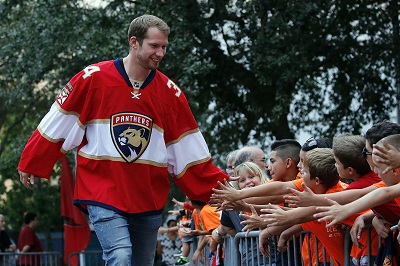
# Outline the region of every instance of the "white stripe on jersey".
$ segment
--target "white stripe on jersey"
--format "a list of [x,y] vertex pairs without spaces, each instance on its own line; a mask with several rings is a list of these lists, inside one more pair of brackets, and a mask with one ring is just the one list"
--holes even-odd
[[53,104],[49,111],[42,120],[38,126],[38,130],[44,137],[50,141],[55,142],[62,140],[64,140],[63,147],[62,145],[63,150],[67,151],[74,148],[80,144],[82,140],[84,133],[84,129],[78,121],[78,117],[74,114],[65,114],[61,112],[56,104]]
[[[122,157],[117,150],[112,140],[110,133],[110,127],[109,123],[104,124],[98,123],[92,123],[87,125],[87,132],[86,137],[89,143],[83,147],[80,151],[89,156],[85,156],[90,158],[103,157],[109,157],[109,159],[119,160],[123,161]],[[151,135],[150,141],[146,149],[140,157],[139,160],[145,160],[165,164],[167,160],[166,157],[167,152],[164,141],[163,134],[154,127],[153,128]]]
[[[109,159],[119,161],[123,160],[116,148],[111,138],[109,120],[105,119],[101,120],[95,120],[86,125],[86,135],[85,129],[80,122],[77,115],[63,112],[56,104],[53,104],[50,110],[42,120],[38,127],[39,130],[49,141],[56,142],[63,139],[65,140],[62,147],[66,152],[80,145],[85,134],[88,142],[85,146],[81,148],[80,152],[92,159]],[[204,162],[210,158],[209,150],[203,137],[200,131],[185,136],[177,142],[166,147],[162,130],[155,125],[153,125],[150,141],[147,148],[140,157],[139,160],[151,161],[160,164],[164,164],[168,163],[169,172],[175,175],[181,174],[190,165]]]
[[209,151],[203,136],[200,131],[195,132],[197,133],[190,134],[186,136],[181,139],[176,143],[168,146],[167,150],[168,154],[168,171],[175,175],[179,175],[190,165],[203,162],[211,157],[210,156]]

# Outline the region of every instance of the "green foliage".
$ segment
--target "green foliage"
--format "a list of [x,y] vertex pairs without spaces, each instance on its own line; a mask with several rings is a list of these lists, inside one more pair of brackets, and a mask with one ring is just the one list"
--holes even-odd
[[20,154],[28,138],[50,106],[61,88],[72,75],[91,63],[125,56],[128,52],[126,32],[130,21],[135,17],[144,13],[158,15],[168,23],[172,30],[167,54],[160,69],[180,85],[189,100],[192,110],[207,141],[212,155],[216,157],[249,143],[266,147],[270,139],[293,138],[300,129],[305,130],[316,136],[332,136],[340,132],[361,133],[362,126],[388,118],[395,105],[395,77],[399,67],[398,1],[387,2],[365,1],[361,3],[337,0],[321,1],[297,1],[167,0],[105,1],[105,7],[93,7],[76,0],[36,0],[22,1],[0,0],[0,153],[0,181],[13,180],[12,190],[1,187],[0,193],[7,195],[0,203],[12,226],[19,229],[23,212],[29,209],[41,214],[41,223],[49,229],[51,224],[60,227],[58,171],[56,166],[50,183],[44,180],[33,189],[26,189],[19,183],[16,171]]

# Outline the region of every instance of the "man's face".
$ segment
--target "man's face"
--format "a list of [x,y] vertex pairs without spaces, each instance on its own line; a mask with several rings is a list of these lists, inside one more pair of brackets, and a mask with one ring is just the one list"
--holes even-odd
[[235,161],[233,160],[229,161],[227,161],[227,165],[226,172],[229,176],[234,176],[234,165]]
[[261,150],[256,150],[253,155],[250,161],[255,162],[253,163],[257,164],[265,173],[267,169],[267,161],[264,152]]
[[147,34],[147,38],[143,39],[141,46],[138,42],[137,58],[139,62],[139,65],[146,69],[152,70],[158,68],[161,61],[166,53],[166,49],[168,44],[168,36],[160,31],[155,27],[149,27]]
[[286,176],[287,172],[287,168],[285,163],[278,155],[277,157],[276,151],[271,151],[270,156],[270,165],[269,163],[268,169],[273,180],[275,181],[279,181],[283,180]]

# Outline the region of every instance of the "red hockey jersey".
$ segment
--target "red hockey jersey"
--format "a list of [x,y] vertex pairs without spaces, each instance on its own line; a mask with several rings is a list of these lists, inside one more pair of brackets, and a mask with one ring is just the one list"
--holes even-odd
[[48,179],[55,163],[63,153],[77,147],[77,160],[76,183],[74,193],[74,203],[82,207],[88,204],[101,206],[129,214],[160,213],[165,205],[169,191],[169,174],[173,177],[179,188],[190,198],[208,202],[213,187],[217,187],[217,180],[221,181],[229,177],[213,164],[205,141],[190,110],[187,100],[178,86],[158,70],[153,70],[140,89],[139,93],[135,93],[123,66],[122,59],[111,60],[89,66],[73,77],[61,91],[56,100],[29,140],[22,154],[18,170]]

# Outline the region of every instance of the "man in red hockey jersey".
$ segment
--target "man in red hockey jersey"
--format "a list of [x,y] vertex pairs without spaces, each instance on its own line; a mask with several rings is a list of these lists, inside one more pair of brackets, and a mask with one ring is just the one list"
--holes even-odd
[[193,116],[183,92],[175,83],[157,69],[166,52],[170,30],[164,21],[152,15],[144,15],[132,20],[128,32],[130,51],[126,57],[94,64],[87,67],[73,77],[61,91],[56,100],[29,140],[22,154],[18,168],[21,182],[27,187],[33,184],[36,177],[49,178],[55,163],[63,153],[77,147],[77,159],[76,182],[74,194],[74,204],[87,211],[103,249],[103,257],[108,265],[153,265],[158,228],[162,222],[161,214],[167,199],[169,190],[169,174],[173,177],[179,188],[190,198],[208,202],[213,187],[218,187],[217,182],[229,177],[212,163],[208,148]]

